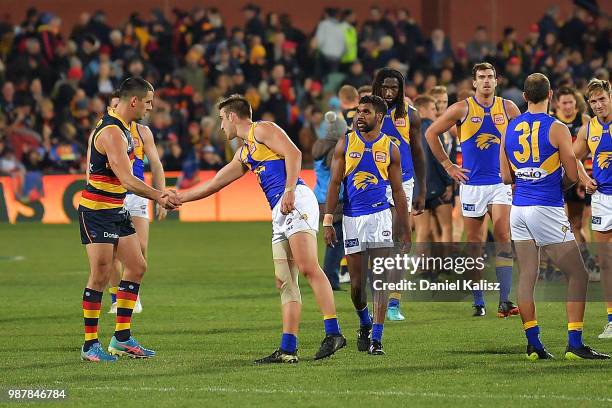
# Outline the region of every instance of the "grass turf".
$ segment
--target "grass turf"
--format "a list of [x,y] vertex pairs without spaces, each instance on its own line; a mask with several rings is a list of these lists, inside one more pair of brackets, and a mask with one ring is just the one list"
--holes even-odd
[[[403,302],[407,321],[387,323],[383,339],[387,356],[375,357],[356,352],[355,335],[358,323],[347,292],[335,292],[339,321],[350,344],[333,358],[316,362],[311,360],[323,336],[323,324],[310,290],[302,280],[304,307],[299,344],[300,364],[291,366],[254,366],[251,360],[270,353],[278,344],[281,329],[278,296],[273,285],[269,223],[232,223],[188,224],[168,221],[151,226],[149,268],[142,287],[143,313],[134,317],[133,333],[147,347],[157,350],[158,356],[150,360],[122,360],[110,366],[79,361],[79,348],[82,342],[81,295],[89,270],[84,249],[79,242],[78,225],[0,224],[0,294],[3,304],[0,320],[0,404],[6,404],[8,388],[37,388],[66,389],[69,397],[57,405],[78,407],[117,404],[124,406],[282,406],[379,406],[383,405],[433,407],[521,406],[542,407],[611,406],[612,398],[611,362],[567,362],[562,359],[566,338],[564,305],[559,302],[537,304],[544,342],[557,360],[532,363],[524,359],[524,339],[519,317],[503,320],[495,318],[496,298],[488,297],[489,317],[472,319],[470,303]],[[604,342],[596,338],[604,319],[602,303],[588,303],[584,340],[602,352],[612,352],[612,341]],[[113,317],[105,313],[111,303],[105,293],[100,326],[100,338],[105,347],[113,333]]]

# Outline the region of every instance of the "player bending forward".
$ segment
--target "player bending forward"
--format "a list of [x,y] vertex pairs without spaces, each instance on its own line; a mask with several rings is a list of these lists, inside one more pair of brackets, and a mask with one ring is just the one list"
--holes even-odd
[[301,296],[298,284],[298,272],[302,273],[310,283],[317,302],[323,315],[326,335],[314,359],[321,359],[330,356],[347,344],[338,324],[332,290],[329,282],[318,263],[316,234],[318,230],[319,210],[315,195],[298,176],[301,165],[301,153],[279,126],[272,122],[265,121],[253,122],[251,106],[245,98],[239,95],[233,95],[219,103],[221,126],[229,140],[239,137],[245,142],[236,153],[232,161],[219,171],[212,180],[192,189],[178,194],[181,202],[193,201],[210,196],[244,175],[248,169],[256,174],[272,210],[272,222],[273,226],[272,249],[277,287],[280,291],[283,329],[280,347],[270,355],[254,362],[259,364],[270,363],[297,363],[297,336],[301,312]]

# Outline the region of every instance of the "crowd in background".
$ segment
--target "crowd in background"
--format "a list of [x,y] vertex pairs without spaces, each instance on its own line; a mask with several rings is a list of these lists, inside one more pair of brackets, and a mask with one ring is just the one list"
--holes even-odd
[[610,44],[612,19],[593,9],[575,6],[572,16],[562,16],[555,6],[537,21],[533,21],[525,38],[518,38],[515,27],[504,27],[501,41],[494,43],[486,26],[475,27],[473,39],[466,43],[455,43],[439,28],[426,35],[407,9],[384,10],[372,5],[366,21],[358,21],[354,11],[328,8],[310,33],[299,30],[288,15],[271,12],[264,15],[253,3],[243,7],[244,26],[228,28],[217,8],[175,9],[170,19],[159,10],[133,13],[126,23],[110,22],[102,11],[82,14],[68,36],[63,36],[61,17],[31,7],[19,26],[0,21],[0,175],[19,175],[21,199],[34,199],[41,174],[83,173],[88,135],[106,109],[111,93],[129,76],[142,76],[156,87],[155,107],[146,120],[155,137],[165,170],[183,172],[185,181],[192,179],[199,169],[220,169],[236,149],[220,133],[216,101],[235,92],[246,96],[253,108],[254,119],[274,120],[304,152],[304,167],[312,166],[311,146],[324,132],[323,112],[340,108],[335,94],[341,85],[350,84],[357,88],[370,84],[375,70],[387,66],[400,70],[406,78],[406,96],[413,99],[439,85],[447,86],[451,103],[472,90],[471,69],[474,62],[487,61],[497,66],[499,79],[498,93],[525,108],[521,90],[525,76],[536,70],[547,75],[555,88],[563,84],[582,89],[592,76],[608,79],[612,63]]

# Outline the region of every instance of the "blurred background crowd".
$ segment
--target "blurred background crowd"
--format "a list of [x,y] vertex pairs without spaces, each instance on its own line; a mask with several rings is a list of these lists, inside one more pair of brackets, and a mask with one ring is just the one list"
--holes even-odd
[[59,16],[31,7],[19,25],[11,24],[6,17],[0,24],[0,175],[13,175],[22,181],[21,199],[35,199],[42,174],[83,173],[88,135],[108,104],[110,94],[128,76],[143,76],[157,88],[153,109],[146,121],[154,133],[165,171],[182,171],[188,181],[201,169],[220,169],[227,161],[236,147],[226,141],[221,131],[215,104],[221,98],[237,92],[246,96],[253,107],[254,119],[275,120],[303,152],[304,168],[312,167],[311,145],[325,133],[324,111],[341,109],[336,93],[344,83],[359,88],[371,84],[375,70],[387,66],[400,70],[406,78],[406,95],[412,99],[440,84],[447,87],[450,103],[464,98],[472,92],[471,69],[474,62],[487,61],[497,66],[499,79],[498,94],[514,101],[523,109],[522,91],[524,77],[535,70],[547,74],[555,88],[565,84],[581,90],[591,76],[608,79],[612,63],[610,44],[612,20],[597,10],[577,3],[571,15],[562,16],[556,6],[542,16],[532,16],[527,36],[519,38],[515,27],[505,27],[495,43],[487,26],[476,26],[471,41],[455,42],[438,28],[426,35],[407,9],[370,8],[368,18],[360,22],[352,9],[323,9],[320,21],[309,33],[296,28],[288,14],[262,12],[255,3],[242,7],[243,26],[228,27],[217,8],[174,9],[170,18],[159,10],[134,12],[126,22],[109,21],[103,11],[82,14],[77,24],[67,30]]

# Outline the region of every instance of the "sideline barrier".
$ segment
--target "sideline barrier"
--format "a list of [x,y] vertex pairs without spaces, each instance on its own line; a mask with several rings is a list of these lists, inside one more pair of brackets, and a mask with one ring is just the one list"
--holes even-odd
[[[50,175],[43,177],[44,195],[38,201],[26,202],[21,202],[15,199],[13,182],[10,177],[0,177],[0,222],[8,223],[34,222],[51,223],[67,223],[78,220],[77,210],[80,194],[85,185],[85,175]],[[185,204],[178,212],[169,212],[168,218],[189,222],[212,221],[271,221],[271,211],[255,175],[249,172],[229,186],[212,196],[202,200]],[[314,170],[303,170],[299,176],[312,188],[316,180]],[[166,172],[166,186],[174,186],[180,172]],[[216,171],[200,171],[199,175],[201,182],[209,180],[215,175]],[[147,183],[151,184],[151,176],[148,172],[144,177]],[[150,217],[153,217],[153,206],[150,205]]]

